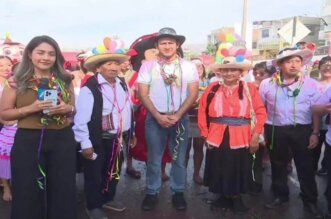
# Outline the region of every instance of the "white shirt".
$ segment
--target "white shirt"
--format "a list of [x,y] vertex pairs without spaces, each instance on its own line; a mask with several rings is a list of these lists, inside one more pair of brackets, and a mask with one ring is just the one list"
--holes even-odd
[[[113,118],[115,129],[108,132],[115,134],[117,133],[121,120],[122,124],[122,131],[126,131],[130,129],[131,125],[131,105],[129,93],[124,91],[120,83],[120,79],[116,78],[116,82],[114,91],[108,82],[104,78],[101,74],[98,74],[97,78],[102,90],[103,103],[102,116],[107,115],[113,112]],[[73,129],[75,136],[76,141],[80,143],[82,149],[90,148],[92,145],[88,129],[88,122],[90,122],[93,109],[94,102],[94,98],[92,92],[88,87],[85,86],[81,88],[79,95],[77,99],[76,108],[76,114],[74,118],[74,124]],[[116,95],[117,103],[114,103],[114,96],[116,91]]]
[[182,81],[180,86],[172,85],[173,89],[173,101],[174,109],[171,109],[172,102],[171,97],[170,90],[170,86],[165,83],[161,75],[161,67],[157,60],[144,61],[140,69],[137,81],[142,84],[146,84],[150,86],[149,92],[149,96],[155,108],[160,112],[164,112],[177,111],[188,96],[188,90],[187,88],[189,83],[199,82],[199,76],[195,64],[192,63],[183,59],[180,59],[181,77]]

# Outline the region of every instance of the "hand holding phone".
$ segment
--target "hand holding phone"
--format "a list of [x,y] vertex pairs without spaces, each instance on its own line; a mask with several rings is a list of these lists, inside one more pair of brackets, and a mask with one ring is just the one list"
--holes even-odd
[[[53,107],[57,105],[57,90],[51,89],[46,89],[48,90],[44,90],[44,95],[42,96],[44,96],[43,100],[46,101],[52,102],[52,105]],[[49,110],[43,110],[43,113],[47,114],[48,112],[49,114]]]

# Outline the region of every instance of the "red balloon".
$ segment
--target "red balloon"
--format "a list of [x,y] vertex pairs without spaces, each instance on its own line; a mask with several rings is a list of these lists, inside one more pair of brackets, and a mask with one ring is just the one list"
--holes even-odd
[[225,57],[227,57],[229,55],[229,51],[227,49],[223,48],[222,50],[221,48],[221,54]]

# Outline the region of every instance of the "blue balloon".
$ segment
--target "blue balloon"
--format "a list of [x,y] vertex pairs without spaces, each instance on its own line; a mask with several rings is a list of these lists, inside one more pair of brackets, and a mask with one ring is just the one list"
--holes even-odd
[[118,49],[114,51],[117,53],[122,54],[124,53],[124,50],[122,49]]
[[236,57],[236,61],[239,62],[243,62],[245,60],[245,56],[243,55],[237,55]]
[[98,54],[97,48],[96,47],[92,49],[92,53],[94,54]]

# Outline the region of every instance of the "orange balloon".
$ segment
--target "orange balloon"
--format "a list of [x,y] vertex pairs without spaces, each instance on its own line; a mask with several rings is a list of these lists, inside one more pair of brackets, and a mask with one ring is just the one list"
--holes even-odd
[[221,32],[218,37],[218,38],[221,42],[225,42],[226,40],[226,34],[222,32]]
[[103,40],[104,45],[108,50],[110,48],[111,42],[111,38],[107,37],[106,36]]

